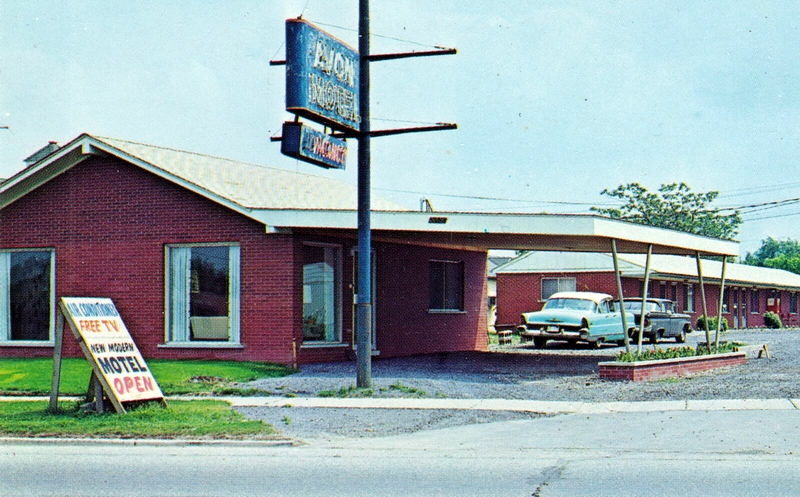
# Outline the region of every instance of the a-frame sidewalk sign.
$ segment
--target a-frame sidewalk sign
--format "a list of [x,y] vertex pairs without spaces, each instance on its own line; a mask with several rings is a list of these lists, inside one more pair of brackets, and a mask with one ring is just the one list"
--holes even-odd
[[57,310],[53,362],[53,372],[49,407],[51,411],[57,411],[61,370],[64,326],[66,320],[91,367],[92,371],[87,397],[89,401],[94,400],[96,410],[102,413],[104,409],[104,397],[108,399],[118,413],[126,412],[125,406],[146,401],[158,401],[166,408],[166,401],[155,379],[122,320],[111,298],[79,297],[61,297]]

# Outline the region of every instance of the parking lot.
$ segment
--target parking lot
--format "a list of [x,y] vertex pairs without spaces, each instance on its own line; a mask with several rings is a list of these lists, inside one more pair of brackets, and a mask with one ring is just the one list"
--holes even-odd
[[[800,358],[800,330],[748,330],[727,332],[723,339],[768,345],[772,358],[752,359],[745,365],[684,378],[644,382],[608,381],[597,378],[597,362],[613,359],[623,348],[604,346],[598,350],[583,346],[568,347],[565,343],[551,342],[544,351],[531,346],[495,347],[490,352],[454,353],[391,359],[377,359],[373,362],[374,396],[421,396],[433,398],[492,398],[597,402],[699,399],[764,398],[800,398]],[[302,408],[251,408],[237,409],[249,418],[265,420],[287,435],[305,439],[384,436],[452,426],[541,417],[534,413],[451,410]],[[333,391],[354,386],[356,368],[354,362],[305,365],[299,373],[288,377],[260,380],[248,384],[274,395],[286,396],[289,407],[293,396],[316,396],[325,391]],[[704,333],[693,332],[686,345],[693,345],[704,339]],[[660,347],[675,346],[665,342]]]
[[[597,375],[597,363],[613,359],[623,348],[608,345],[595,349],[579,345],[571,347],[562,342],[552,342],[544,349],[536,349],[531,345],[494,347],[490,352],[452,353],[373,360],[374,396],[401,396],[416,395],[432,397],[591,401],[622,401],[739,398],[783,398],[800,396],[800,383],[796,380],[800,369],[800,330],[735,330],[724,334],[723,339],[741,341],[751,344],[766,343],[771,351],[771,359],[751,359],[746,365],[685,378],[636,383],[600,380]],[[304,365],[299,373],[288,377],[260,380],[249,385],[277,395],[317,396],[320,392],[352,387],[355,383],[355,362]],[[688,346],[704,339],[704,333],[696,331],[689,336]],[[659,347],[675,346],[677,344],[664,342]]]

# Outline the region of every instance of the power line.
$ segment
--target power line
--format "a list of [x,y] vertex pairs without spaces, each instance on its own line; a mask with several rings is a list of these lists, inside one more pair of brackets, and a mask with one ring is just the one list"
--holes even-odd
[[422,195],[475,200],[498,201],[514,202],[528,204],[535,204],[539,203],[546,204],[569,205],[582,206],[592,206],[599,205],[614,206],[620,204],[614,203],[599,203],[577,202],[546,200],[536,200],[508,198],[485,196],[438,193],[399,189],[373,187],[374,189],[399,193],[404,193]]

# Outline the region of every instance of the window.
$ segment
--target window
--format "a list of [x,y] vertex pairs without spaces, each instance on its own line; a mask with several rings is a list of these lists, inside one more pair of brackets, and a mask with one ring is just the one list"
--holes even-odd
[[796,314],[798,311],[797,299],[798,295],[796,293],[792,293],[789,297],[789,312],[792,314]]
[[546,300],[555,293],[567,291],[576,291],[576,278],[543,278],[541,281],[541,299]]
[[694,305],[693,284],[686,284],[684,288],[684,312],[694,312]]
[[667,299],[667,286],[665,282],[661,282],[659,286],[659,297],[663,299]]
[[464,307],[463,300],[463,262],[430,260],[429,263],[429,310],[444,311],[463,311]]
[[341,248],[337,246],[315,245],[303,245],[303,342],[341,342],[340,324],[341,278]]
[[751,289],[751,312],[756,314],[760,312],[759,291],[758,289]]
[[0,342],[46,342],[50,340],[54,311],[53,291],[54,283],[54,252],[50,250],[19,250],[17,251],[0,251],[0,312]]
[[722,312],[725,313],[729,313],[730,306],[729,302],[731,297],[731,293],[729,288],[725,288],[723,292],[722,303]]
[[233,245],[196,245],[194,246],[167,246],[167,290],[168,320],[167,341],[176,343],[191,342],[226,342],[239,343],[239,281],[240,277],[239,246]]

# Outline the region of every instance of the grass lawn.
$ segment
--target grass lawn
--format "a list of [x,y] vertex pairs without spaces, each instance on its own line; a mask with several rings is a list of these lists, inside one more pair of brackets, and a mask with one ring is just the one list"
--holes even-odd
[[[239,389],[231,384],[262,378],[284,376],[295,372],[290,367],[266,363],[222,361],[165,360],[149,359],[147,363],[165,395],[188,394],[224,394],[239,395],[256,393],[252,391]],[[3,358],[0,362],[0,395],[19,394],[49,395],[51,386],[52,372],[52,358],[25,358],[21,359]],[[84,358],[65,358],[62,363],[60,395],[85,395],[88,386],[90,371],[89,363]]]
[[60,403],[61,413],[51,413],[47,411],[47,402],[31,401],[0,402],[0,435],[28,437],[152,438],[217,439],[257,439],[276,438],[274,428],[266,423],[248,420],[221,401],[202,400],[198,401],[170,401],[167,410],[156,404],[142,407],[123,414],[81,412],[75,402]]

